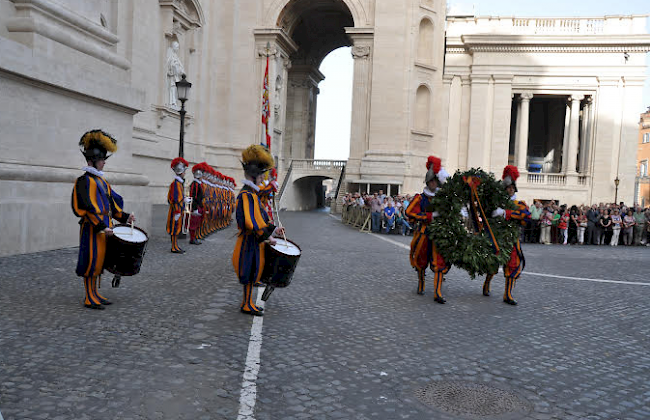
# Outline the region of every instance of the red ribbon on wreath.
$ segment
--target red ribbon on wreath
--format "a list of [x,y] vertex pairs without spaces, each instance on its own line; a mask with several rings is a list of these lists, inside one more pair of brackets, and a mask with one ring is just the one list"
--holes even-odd
[[471,217],[477,232],[484,231],[487,235],[495,254],[498,255],[500,251],[499,247],[479,199],[478,188],[481,184],[481,180],[479,177],[471,176],[463,176],[463,181],[469,186],[470,190]]

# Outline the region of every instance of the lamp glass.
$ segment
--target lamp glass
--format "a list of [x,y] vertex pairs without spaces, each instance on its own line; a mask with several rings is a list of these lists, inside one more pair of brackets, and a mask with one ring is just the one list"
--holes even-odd
[[181,80],[177,82],[176,83],[178,99],[182,101],[183,102],[187,100],[189,95],[190,87],[191,89],[192,84],[186,80],[186,76],[184,73]]

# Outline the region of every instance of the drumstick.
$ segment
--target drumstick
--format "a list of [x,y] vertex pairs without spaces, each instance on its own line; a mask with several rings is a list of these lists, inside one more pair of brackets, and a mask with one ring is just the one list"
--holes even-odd
[[[279,212],[277,206],[277,202],[275,201],[275,197],[273,197],[273,202],[275,210],[276,216],[278,220],[279,227],[282,228],[282,224],[279,217]],[[283,230],[283,234],[284,242],[285,240],[284,246],[288,247],[288,243],[284,232]]]
[[130,225],[131,229],[130,234],[133,235],[134,224],[133,220],[131,220]]

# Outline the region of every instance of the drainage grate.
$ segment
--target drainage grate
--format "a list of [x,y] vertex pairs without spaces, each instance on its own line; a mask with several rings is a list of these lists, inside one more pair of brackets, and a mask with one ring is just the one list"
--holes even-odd
[[462,416],[469,416],[480,419],[509,414],[525,414],[531,411],[532,407],[530,403],[515,393],[482,384],[468,382],[446,381],[436,381],[424,388],[415,391],[415,395],[419,401],[433,408],[450,414]]

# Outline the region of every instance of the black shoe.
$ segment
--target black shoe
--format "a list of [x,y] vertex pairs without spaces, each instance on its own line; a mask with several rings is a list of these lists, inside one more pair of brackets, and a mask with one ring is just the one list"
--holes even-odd
[[185,252],[185,251],[179,248],[178,250],[173,250],[170,252],[174,253],[179,254],[184,254]]
[[442,297],[438,297],[434,298],[434,301],[441,304],[445,304],[446,302],[446,300]]
[[512,299],[504,299],[504,303],[506,303],[514,306],[518,304],[516,300]]
[[103,310],[105,309],[102,305],[94,304],[96,303],[93,303],[89,304],[85,304],[83,305],[87,308],[99,310]]
[[196,245],[200,245],[201,243],[197,240],[191,240],[190,239],[189,244]]
[[485,292],[487,291],[483,291],[483,296],[488,296],[488,297],[490,296],[490,292],[489,291]]
[[102,301],[101,299],[101,304],[104,305],[106,305],[107,306],[112,304],[112,302],[104,299]]
[[416,293],[419,295],[424,295],[425,294],[424,291],[417,291]]
[[263,316],[263,309],[248,311],[241,308],[241,312],[247,314],[255,316]]

